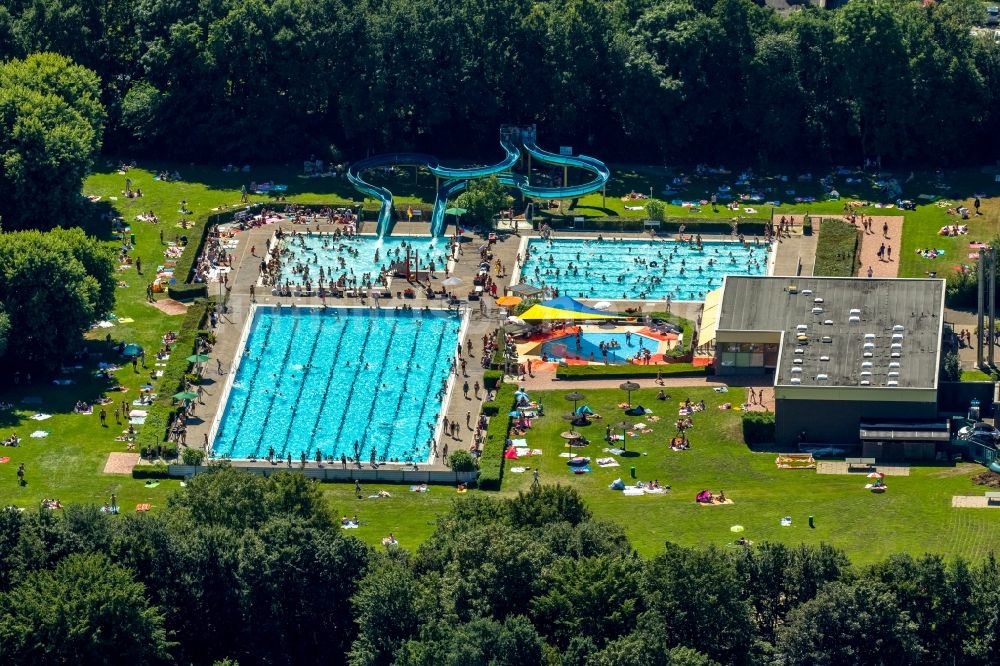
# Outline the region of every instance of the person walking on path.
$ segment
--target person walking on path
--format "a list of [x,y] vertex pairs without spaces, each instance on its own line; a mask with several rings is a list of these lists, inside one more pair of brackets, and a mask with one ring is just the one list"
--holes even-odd
[[887,260],[888,262],[892,262],[892,249],[891,245],[887,245]]
[[880,262],[884,260],[885,252],[885,245],[886,244],[882,243],[877,253],[877,256]]
[[463,388],[464,396],[468,401],[469,397],[469,384],[467,380],[463,382]]
[[889,238],[889,227],[887,222],[883,222],[883,237],[887,239]]
[[873,268],[870,266],[869,265],[867,272],[867,276],[868,278],[872,278],[873,276]]
[[25,463],[20,463],[17,470],[17,474],[19,485],[23,487],[26,485],[25,478]]
[[476,399],[479,399],[480,388],[481,388],[479,383],[478,380],[474,382],[474,395]]

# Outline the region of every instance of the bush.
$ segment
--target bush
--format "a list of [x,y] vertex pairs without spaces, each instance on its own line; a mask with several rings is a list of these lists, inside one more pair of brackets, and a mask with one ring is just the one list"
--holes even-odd
[[196,466],[200,466],[203,462],[205,458],[205,451],[193,448],[184,448],[182,455],[182,460],[185,465]]
[[481,411],[482,414],[488,417],[492,417],[499,414],[500,406],[497,402],[493,401],[487,401],[482,404]]
[[514,395],[517,389],[516,385],[501,383],[499,387],[496,402],[501,413],[490,419],[485,435],[485,440],[479,462],[479,488],[486,490],[499,490],[502,482],[504,459],[503,455],[506,447],[506,441],[510,426],[511,420],[508,414],[514,406],[515,402]]
[[965,272],[956,272],[948,275],[946,287],[946,302],[949,307],[958,308],[973,308],[977,306],[978,292],[978,265],[973,263],[973,271]]
[[806,236],[811,236],[813,232],[813,228],[811,218],[809,215],[805,215],[803,221],[803,234]]
[[199,298],[206,298],[208,295],[207,285],[203,283],[184,284],[176,283],[168,287],[167,293],[170,298],[180,301],[187,301]]
[[773,412],[743,412],[742,417],[742,425],[743,435],[745,443],[750,445],[773,442],[775,437],[775,417]]
[[497,388],[501,381],[503,374],[501,370],[486,370],[484,373],[484,388],[491,390]]
[[175,409],[172,396],[182,389],[184,377],[190,366],[187,357],[194,353],[194,345],[197,332],[203,325],[210,309],[213,305],[211,301],[200,301],[190,306],[180,327],[175,345],[160,382],[158,397],[147,410],[147,416],[137,438],[138,450],[155,449],[167,440],[167,434]]
[[450,469],[455,472],[468,472],[477,470],[476,461],[468,451],[462,450],[456,450],[451,453],[447,460],[447,464]]
[[131,472],[134,479],[164,479],[169,478],[168,465],[161,463],[149,464],[136,465]]
[[813,274],[817,276],[836,277],[851,277],[856,275],[859,267],[858,249],[861,230],[851,223],[837,219],[827,219],[820,222],[820,239],[817,247]]
[[568,380],[601,378],[608,379],[642,378],[655,377],[658,371],[665,377],[696,377],[706,375],[706,367],[697,367],[689,363],[679,362],[659,365],[581,365],[559,366],[556,371],[556,378]]

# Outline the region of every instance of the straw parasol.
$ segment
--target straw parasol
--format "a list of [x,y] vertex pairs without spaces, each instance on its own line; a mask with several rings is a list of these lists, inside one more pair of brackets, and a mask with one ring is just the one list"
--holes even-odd
[[627,392],[627,401],[629,406],[631,407],[631,392],[635,391],[641,388],[639,384],[631,381],[628,381],[621,384],[619,388],[622,390]]

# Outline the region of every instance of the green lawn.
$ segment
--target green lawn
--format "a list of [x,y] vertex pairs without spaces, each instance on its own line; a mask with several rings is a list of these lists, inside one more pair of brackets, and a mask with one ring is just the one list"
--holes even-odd
[[832,277],[850,277],[856,275],[858,264],[857,251],[859,247],[859,228],[845,221],[837,219],[825,219],[820,222],[816,258],[814,269],[814,275]]
[[[857,479],[775,470],[772,453],[751,454],[740,441],[736,414],[714,409],[725,396],[691,391],[692,399],[705,398],[710,410],[696,419],[693,450],[679,454],[662,450],[675,406],[654,405],[666,418],[655,429],[658,435],[630,441],[636,449],[650,454],[626,459],[624,468],[596,471],[583,477],[569,475],[559,455],[564,423],[552,415],[542,420],[528,442],[546,451],[541,463],[544,481],[579,486],[598,516],[622,523],[642,552],[653,552],[667,539],[685,543],[730,541],[729,525],[743,523],[752,539],[827,540],[844,548],[861,561],[873,560],[890,551],[906,550],[978,555],[997,537],[1000,526],[987,511],[951,510],[950,495],[979,492],[968,480],[977,467],[962,469],[918,468],[910,478],[890,478],[890,493],[879,498],[862,491]],[[151,272],[162,260],[159,230],[169,240],[182,232],[176,225],[182,199],[200,220],[215,208],[239,203],[239,186],[250,180],[283,182],[289,185],[288,200],[345,204],[359,197],[343,178],[315,179],[300,177],[297,166],[256,167],[251,174],[225,174],[219,168],[160,163],[129,171],[135,187],[143,189],[143,199],[118,199],[125,182],[110,163],[86,180],[84,194],[101,196],[97,211],[114,209],[132,223],[147,276],[124,271],[115,314],[135,322],[93,332],[86,343],[93,354],[80,370],[64,375],[77,383],[62,388],[36,378],[34,386],[3,387],[0,401],[14,403],[14,409],[0,412],[0,427],[24,437],[24,446],[1,452],[12,459],[1,471],[9,481],[0,484],[0,504],[31,506],[47,496],[67,502],[103,502],[115,491],[123,508],[145,501],[159,506],[180,483],[168,480],[152,490],[136,479],[101,474],[108,452],[124,450],[124,444],[114,441],[115,428],[101,429],[97,417],[72,414],[74,401],[96,399],[106,387],[91,376],[97,362],[118,360],[100,341],[108,331],[115,338],[157,349],[162,333],[180,326],[180,317],[169,317],[145,303],[144,289]],[[392,530],[406,546],[415,546],[432,531],[434,519],[456,496],[452,489],[436,487],[421,496],[396,487],[392,500],[355,500],[351,485],[323,487],[339,513],[358,513],[366,524],[357,535],[374,544]],[[936,236],[937,228],[953,219],[934,203],[906,213],[901,275],[922,275],[928,270],[942,270],[964,258],[968,241],[989,239],[1000,231],[1000,204],[984,199],[984,215],[970,223],[974,233],[953,240]],[[656,168],[614,167],[604,211],[599,193],[582,199],[579,214],[602,215],[625,212],[620,197],[631,191],[660,193],[676,171]],[[402,204],[433,201],[433,177],[402,170],[380,177]],[[629,464],[636,464],[641,479],[656,478],[675,487],[668,497],[626,498],[605,488],[616,475],[627,477]],[[956,173],[949,184],[963,198],[978,190],[998,194],[990,176],[971,170]],[[702,488],[723,489],[737,501],[732,507],[703,508],[693,504],[693,494]],[[777,206],[776,212],[839,213],[843,201]],[[695,178],[682,198],[701,197],[733,177]],[[616,417],[617,392],[588,392],[592,407]],[[773,178],[762,183],[773,195],[793,186],[800,194],[820,195],[816,183],[791,185]],[[840,178],[834,183],[845,199],[875,197],[868,182],[851,189]],[[708,219],[729,217],[729,211],[693,213],[684,208],[668,205],[668,215]],[[144,377],[125,368],[116,379],[131,389],[124,397],[131,401]],[[503,494],[528,486],[531,474],[506,476]],[[944,260],[915,258],[915,247],[946,248]],[[181,171],[184,182],[157,182],[152,175],[160,169]],[[942,192],[918,177],[904,195]],[[553,415],[566,409],[560,393],[541,397]],[[136,214],[152,210],[162,218],[159,226],[135,221]],[[28,485],[17,488],[14,473],[18,462],[26,463]],[[796,519],[794,528],[779,528],[777,520],[786,513]],[[54,416],[39,423],[27,418],[38,410]],[[32,439],[26,435],[38,429],[51,432],[47,439]],[[109,237],[105,222],[89,230],[102,237]],[[816,530],[804,527],[808,514],[817,516]],[[25,396],[42,398],[40,406],[21,403]],[[603,426],[590,426],[597,441]],[[641,505],[643,520],[635,521],[637,505]],[[654,403],[641,391],[637,398]]]

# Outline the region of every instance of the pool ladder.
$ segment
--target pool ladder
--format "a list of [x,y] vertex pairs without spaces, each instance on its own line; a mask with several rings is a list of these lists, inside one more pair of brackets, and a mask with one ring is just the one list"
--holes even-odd
[[[260,428],[259,438],[254,451],[259,451],[263,442],[264,437],[270,418],[277,393],[277,389],[271,393],[264,421]],[[293,326],[289,336],[289,342],[282,359],[282,361],[279,367],[283,370],[287,365],[288,359],[295,341],[295,335],[300,320],[296,317],[293,321]]]
[[[258,374],[263,364],[262,359],[258,357],[256,366],[250,379],[247,398],[243,403],[242,409],[237,424],[238,424],[226,457],[232,457],[242,429],[245,415],[250,401]],[[274,320],[272,319],[266,332],[261,349],[266,349],[271,334],[274,328]],[[249,337],[244,344],[249,344]]]
[[292,404],[291,412],[292,412],[280,452],[280,457],[284,457],[286,453],[293,426],[298,410],[298,406],[309,374],[312,368],[312,362],[326,323],[326,319],[324,319],[314,339],[308,359],[296,397]]

